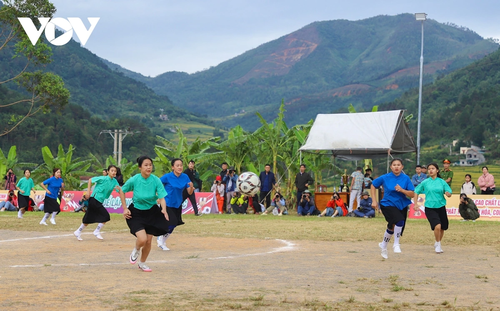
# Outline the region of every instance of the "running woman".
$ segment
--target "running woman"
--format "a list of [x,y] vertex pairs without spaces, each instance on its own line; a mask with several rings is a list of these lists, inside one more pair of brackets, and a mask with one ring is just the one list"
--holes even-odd
[[440,177],[438,164],[432,163],[427,166],[429,179],[428,178],[418,185],[415,191],[415,197],[414,202],[417,202],[419,194],[425,193],[425,213],[431,227],[434,232],[435,238],[434,248],[437,254],[444,253],[440,245],[444,235],[444,231],[448,229],[449,223],[445,206],[446,204],[446,200],[444,196],[451,197],[452,191],[450,187],[446,181]]
[[110,217],[109,213],[103,205],[104,200],[108,199],[114,189],[119,192],[119,186],[118,182],[115,178],[117,171],[117,167],[111,164],[106,171],[107,175],[100,176],[89,179],[88,184],[87,192],[89,195],[93,183],[97,184],[89,198],[88,208],[82,219],[82,223],[78,229],[74,233],[78,240],[82,241],[81,234],[85,227],[92,223],[99,223],[93,233],[96,238],[102,240],[103,238],[99,232],[106,223],[106,222],[110,221]]
[[22,219],[24,214],[26,210],[29,206],[30,196],[31,192],[35,193],[34,189],[34,181],[30,178],[31,172],[28,168],[24,172],[24,177],[20,179],[15,188],[18,190],[18,203],[19,205],[18,218]]
[[378,206],[376,199],[376,189],[383,185],[384,190],[384,194],[383,198],[380,202],[380,208],[387,222],[387,228],[384,234],[383,240],[379,245],[381,252],[381,256],[386,259],[388,258],[387,246],[393,235],[395,235],[393,247],[394,253],[401,253],[400,242],[400,237],[402,236],[407,216],[408,207],[411,203],[410,197],[414,197],[414,187],[409,177],[402,172],[404,167],[401,159],[395,158],[390,163],[391,172],[381,176],[373,181],[371,187],[372,207],[376,210]]
[[57,200],[59,191],[61,191],[61,196],[62,198],[64,187],[64,183],[61,177],[61,169],[57,168],[53,168],[53,176],[46,180],[41,183],[41,187],[42,186],[46,192],[44,202],[44,210],[45,214],[43,218],[40,223],[42,225],[47,225],[46,221],[51,213],[52,215],[50,222],[54,225],[56,224],[55,220],[55,216],[60,212],[60,205]]
[[[145,263],[151,249],[151,244],[153,236],[159,236],[167,233],[169,226],[169,217],[166,210],[166,206],[164,198],[167,194],[160,180],[157,176],[151,174],[153,167],[153,163],[151,158],[147,156],[141,156],[137,160],[140,172],[128,180],[120,190],[120,196],[123,208],[123,214],[130,229],[130,233],[137,237],[136,244],[130,256],[130,263],[135,265],[140,255],[141,257],[138,266],[143,272],[150,272],[152,271]],[[133,202],[127,209],[124,192],[133,191]],[[157,205],[157,200],[159,200],[161,208]]]
[[168,194],[165,198],[168,213],[170,221],[170,225],[166,234],[158,237],[157,240],[158,247],[167,252],[169,249],[166,245],[166,240],[174,230],[176,226],[184,224],[182,220],[182,216],[183,190],[186,189],[189,196],[194,192],[193,184],[187,174],[183,173],[183,161],[178,158],[171,160],[172,172],[163,175],[160,179],[165,189]]

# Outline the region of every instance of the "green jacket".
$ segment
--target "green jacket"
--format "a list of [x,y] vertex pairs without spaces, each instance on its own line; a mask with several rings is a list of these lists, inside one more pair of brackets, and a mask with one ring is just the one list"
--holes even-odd
[[468,198],[466,203],[460,203],[459,208],[459,212],[463,219],[470,220],[474,220],[480,217],[478,209],[472,199]]

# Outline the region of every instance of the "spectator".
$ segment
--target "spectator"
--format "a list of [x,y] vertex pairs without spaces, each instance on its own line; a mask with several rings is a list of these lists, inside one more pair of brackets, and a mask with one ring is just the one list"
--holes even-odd
[[298,206],[298,216],[308,216],[312,215],[315,209],[314,203],[314,199],[311,195],[310,191],[308,190],[304,190],[302,194],[302,196]]
[[16,188],[17,177],[16,176],[11,168],[9,168],[5,177],[4,178],[5,182],[4,189],[7,190],[15,190]]
[[375,211],[372,206],[372,199],[368,196],[370,196],[368,192],[369,191],[364,191],[362,195],[362,198],[358,207],[357,210],[354,210],[354,214],[358,217],[371,218],[375,216]]
[[259,201],[259,197],[256,193],[253,197],[248,197],[248,205],[254,210],[254,214],[257,215],[264,211],[265,211],[264,205],[260,204]]
[[364,177],[362,173],[362,169],[361,167],[357,167],[355,172],[352,173],[351,177],[352,177],[351,181],[350,190],[350,197],[348,209],[349,213],[353,211],[354,202],[355,198],[358,205],[359,205],[361,198],[362,189],[363,187]]
[[267,209],[271,204],[271,195],[270,193],[273,189],[276,183],[275,177],[274,173],[269,170],[271,170],[271,166],[269,164],[265,164],[265,171],[261,172],[259,176],[260,182],[261,182],[260,197],[260,201]]
[[7,198],[6,201],[4,201],[0,202],[0,212],[7,211],[17,211],[18,201],[17,197],[14,192],[13,190],[10,190]]
[[[79,207],[78,207],[73,211],[75,212],[79,212],[81,211],[86,212],[89,204],[87,194],[85,191],[82,196],[82,199],[77,203],[79,203]],[[104,175],[102,176],[106,176],[108,175]]]
[[300,171],[296,176],[295,181],[295,185],[297,189],[297,209],[299,204],[299,203],[302,198],[302,193],[306,190],[308,189],[309,185],[314,183],[314,181],[311,176],[307,173],[305,172],[306,166],[305,164],[301,164],[300,167]]
[[329,216],[334,217],[347,216],[348,212],[348,211],[343,201],[338,193],[339,192],[334,192],[331,198],[327,204],[327,205],[326,209],[317,217]]
[[120,187],[124,185],[124,181],[122,173],[120,167],[117,167],[117,173],[115,178],[120,186]]
[[470,195],[476,194],[476,188],[474,183],[472,182],[471,181],[471,176],[470,174],[466,174],[465,177],[465,181],[462,186],[461,189],[461,193],[465,194]]
[[421,165],[417,165],[415,169],[416,172],[417,173],[412,176],[411,181],[414,186],[414,187],[418,186],[421,182],[427,178],[427,175],[423,173],[422,172],[422,167]]
[[451,188],[451,185],[453,177],[453,171],[449,169],[451,161],[447,159],[444,159],[443,162],[443,166],[444,168],[440,173],[441,178],[446,181],[446,182]]
[[227,171],[225,176],[223,178],[223,182],[226,186],[226,204],[227,204],[226,208],[226,212],[230,214],[231,212],[231,206],[230,202],[232,197],[232,193],[234,192],[236,188],[236,184],[238,177],[235,173],[234,167],[230,167]]
[[421,173],[426,175],[427,177],[427,167],[425,165],[421,165]]
[[482,169],[483,173],[478,179],[478,184],[481,190],[481,194],[494,194],[495,188],[495,184],[493,175],[489,174],[487,166],[483,166]]
[[224,177],[227,175],[228,171],[228,164],[225,162],[224,161],[221,165],[222,171],[221,170],[220,174],[222,181],[223,184],[227,184],[224,181]]
[[371,178],[369,173],[365,173],[364,178],[363,189],[370,189],[371,184],[372,182],[372,178]]
[[103,169],[102,174],[103,176],[107,176],[108,174],[108,170],[107,169]]
[[230,201],[231,206],[233,214],[246,214],[246,213],[248,206],[248,197],[243,194],[240,194],[240,193],[236,191],[232,193],[232,197]]
[[188,164],[188,167],[184,172],[189,178],[191,182],[192,182],[194,187],[194,191],[192,194],[188,195],[187,190],[183,190],[183,197],[189,198],[189,199],[194,210],[195,216],[199,216],[201,215],[198,211],[198,207],[197,205],[195,193],[200,191],[200,190],[202,186],[202,182],[200,178],[199,177],[199,173],[196,171],[195,166],[195,162],[194,160],[190,160]]
[[474,223],[476,219],[480,217],[478,209],[473,200],[467,197],[466,193],[461,193],[460,198],[459,212],[463,219],[460,221],[467,221],[472,220]]
[[270,205],[262,214],[263,215],[267,215],[268,213],[272,213],[275,208],[277,208],[279,211],[278,216],[281,216],[286,209],[286,204],[285,200],[282,195],[278,192],[277,191]]
[[222,179],[220,175],[218,175],[211,188],[211,192],[215,192],[215,197],[217,202],[219,214],[223,214],[224,198],[224,193],[225,187],[223,183],[222,185]]

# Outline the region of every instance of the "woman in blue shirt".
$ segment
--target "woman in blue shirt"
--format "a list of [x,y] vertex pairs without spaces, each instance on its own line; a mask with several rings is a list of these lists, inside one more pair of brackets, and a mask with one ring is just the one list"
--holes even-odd
[[157,241],[158,247],[165,251],[170,249],[166,245],[166,240],[173,231],[176,226],[184,224],[182,217],[183,190],[186,189],[190,196],[194,190],[193,184],[187,175],[188,174],[183,173],[183,161],[178,158],[171,160],[172,172],[163,175],[160,179],[163,184],[167,194],[165,197],[167,207],[167,211],[170,221],[168,233],[162,236],[158,236]]
[[376,188],[383,186],[384,192],[384,196],[380,203],[380,208],[388,224],[384,236],[383,241],[378,245],[381,249],[381,254],[383,258],[388,259],[387,244],[395,233],[395,238],[393,248],[394,253],[401,253],[400,242],[407,216],[408,207],[411,203],[410,197],[414,197],[414,187],[409,177],[402,172],[404,167],[401,159],[395,158],[390,163],[391,172],[381,176],[373,181],[371,186],[372,206],[376,210],[378,207],[376,197]]
[[[81,226],[74,232],[74,234],[80,242],[82,240],[81,233],[85,227],[92,223],[99,223],[93,233],[95,237],[101,240],[103,239],[100,233],[100,231],[106,222],[110,221],[110,217],[109,213],[103,205],[104,200],[108,199],[114,189],[118,189],[119,184],[115,177],[117,173],[117,167],[113,165],[110,165],[107,170],[107,175],[99,176],[89,179],[87,193],[89,195],[88,206],[87,210],[83,217]],[[92,193],[91,191],[92,183],[96,183],[96,185]]]
[[41,185],[46,191],[44,202],[44,210],[45,214],[43,218],[40,223],[42,225],[47,225],[46,221],[51,213],[52,215],[50,222],[55,225],[55,217],[60,211],[60,205],[57,200],[58,198],[59,191],[61,191],[61,196],[63,195],[64,183],[61,177],[61,169],[57,168],[54,168],[52,177],[42,182]]

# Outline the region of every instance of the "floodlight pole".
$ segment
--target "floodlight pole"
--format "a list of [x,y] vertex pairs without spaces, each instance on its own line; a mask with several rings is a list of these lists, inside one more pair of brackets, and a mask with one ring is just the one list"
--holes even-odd
[[419,91],[418,108],[418,112],[417,135],[417,164],[420,164],[421,138],[421,119],[422,99],[423,77],[423,63],[424,59],[423,55],[424,45],[424,23],[427,14],[423,13],[416,13],[415,16],[417,21],[421,21],[421,45],[420,68]]

